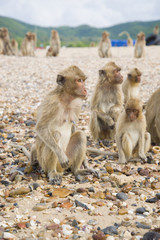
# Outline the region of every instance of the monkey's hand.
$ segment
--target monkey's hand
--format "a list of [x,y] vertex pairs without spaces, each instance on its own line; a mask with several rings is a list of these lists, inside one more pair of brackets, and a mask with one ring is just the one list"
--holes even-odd
[[114,129],[115,128],[115,124],[114,120],[110,117],[107,116],[106,121],[110,129]]
[[68,168],[69,166],[69,161],[66,155],[64,154],[66,153],[61,152],[61,154],[57,157],[59,158],[59,162],[62,168]]
[[147,158],[143,152],[139,152],[139,156],[140,158],[143,162],[147,162]]

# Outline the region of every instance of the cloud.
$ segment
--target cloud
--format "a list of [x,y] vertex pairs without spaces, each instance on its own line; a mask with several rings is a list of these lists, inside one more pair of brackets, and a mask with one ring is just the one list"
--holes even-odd
[[71,0],[19,0],[0,0],[1,7],[0,8],[0,15],[11,17],[34,25],[47,26],[77,26],[82,24],[86,24],[97,27],[106,27],[114,25],[119,23],[131,21],[145,21],[156,20],[160,19],[160,7],[159,0],[135,0],[133,1],[123,0]]

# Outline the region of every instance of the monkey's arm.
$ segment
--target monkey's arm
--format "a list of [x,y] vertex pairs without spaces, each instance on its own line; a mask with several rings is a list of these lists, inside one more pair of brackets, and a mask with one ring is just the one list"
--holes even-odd
[[122,164],[126,163],[126,159],[122,146],[122,134],[120,135],[121,134],[117,134],[116,137],[116,142],[118,150],[119,158],[118,163]]
[[[63,168],[67,168],[69,165],[69,161],[66,155],[63,150],[59,147],[57,143],[57,139],[55,139],[53,131],[51,129],[51,124],[49,124],[47,128],[42,128],[38,127],[36,128],[37,132],[37,135],[46,145],[48,147],[57,155],[59,162],[62,167]],[[56,135],[57,137],[57,132],[59,131],[56,131]]]
[[111,114],[108,114],[99,109],[100,110],[95,110],[95,111],[97,115],[97,117],[101,118],[104,122],[108,124],[109,127],[112,127],[115,123],[113,119],[110,115]]
[[138,145],[138,154],[141,159],[145,161],[146,161],[146,157],[144,151],[145,139],[145,135],[143,129],[142,129],[140,133]]

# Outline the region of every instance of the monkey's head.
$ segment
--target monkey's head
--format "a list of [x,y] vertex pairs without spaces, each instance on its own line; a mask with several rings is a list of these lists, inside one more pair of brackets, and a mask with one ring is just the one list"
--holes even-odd
[[58,32],[56,30],[52,30],[51,33],[51,35],[53,39],[56,38],[57,38]]
[[110,34],[106,31],[105,30],[102,34],[102,41],[104,41],[108,38]]
[[116,62],[111,62],[107,63],[100,71],[99,69],[99,79],[101,84],[107,83],[108,85],[108,83],[112,85],[117,84],[121,84],[123,82],[123,78],[120,72],[121,70],[121,68],[114,63]]
[[141,81],[141,77],[142,73],[136,68],[132,69],[128,74],[128,79],[131,83],[135,84],[136,83],[140,83]]
[[135,121],[137,119],[141,119],[143,106],[141,100],[137,98],[132,98],[128,100],[125,106],[125,109],[127,120],[131,121]]
[[27,40],[30,41],[35,40],[36,36],[35,33],[29,32],[27,32],[25,36],[26,36]]
[[86,77],[84,73],[76,66],[71,66],[69,67],[58,74],[57,79],[57,83],[59,86],[63,91],[64,92],[74,97],[75,98],[86,98],[87,92],[86,88],[85,87],[85,83]]
[[137,40],[141,41],[144,40],[145,40],[145,33],[143,32],[141,32],[137,34]]
[[9,36],[9,33],[7,28],[1,28],[0,31],[0,37],[4,39]]

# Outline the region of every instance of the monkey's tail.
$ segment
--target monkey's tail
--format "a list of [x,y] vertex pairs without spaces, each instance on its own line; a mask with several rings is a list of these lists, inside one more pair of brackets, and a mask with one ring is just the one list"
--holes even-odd
[[130,36],[130,34],[126,31],[124,31],[118,34],[120,35],[117,36],[127,35],[128,39]]
[[19,150],[22,150],[24,154],[28,157],[29,160],[31,156],[30,152],[23,146],[19,145],[18,145],[11,143],[10,146],[14,147]]

